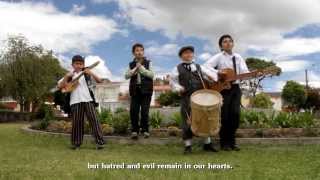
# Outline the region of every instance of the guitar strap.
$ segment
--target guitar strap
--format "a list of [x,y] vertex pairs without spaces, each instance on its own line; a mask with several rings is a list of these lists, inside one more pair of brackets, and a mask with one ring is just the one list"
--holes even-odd
[[94,102],[92,102],[95,107],[98,107],[99,105],[99,103],[97,103],[93,92],[91,88],[89,87],[92,83],[91,77],[86,74],[84,74],[85,79],[89,92],[91,97],[93,101]]
[[[232,58],[234,73],[235,71],[235,75],[237,75],[236,62],[236,58],[234,55]],[[233,84],[235,81],[232,81]]]
[[236,75],[237,75],[236,63],[235,60],[236,62],[236,57],[234,55],[232,58],[233,64],[233,68]]

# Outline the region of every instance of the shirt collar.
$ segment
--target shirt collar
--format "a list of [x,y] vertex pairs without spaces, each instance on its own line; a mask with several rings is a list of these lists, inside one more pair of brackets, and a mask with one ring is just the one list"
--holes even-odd
[[[136,58],[134,58],[134,60],[136,63],[138,59]],[[147,58],[143,57],[144,60],[147,60],[145,59]]]
[[234,55],[233,51],[232,54],[230,54],[224,51],[222,51],[222,54],[226,56],[232,56],[230,57],[234,56]]
[[190,61],[186,61],[182,60],[182,63],[186,64],[190,64],[194,63],[195,60]]

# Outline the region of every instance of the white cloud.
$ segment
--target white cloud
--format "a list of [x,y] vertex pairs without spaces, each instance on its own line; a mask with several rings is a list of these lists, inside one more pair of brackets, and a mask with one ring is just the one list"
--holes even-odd
[[[106,63],[107,61],[98,56],[93,55],[89,55],[85,57],[85,66],[89,66],[94,63],[98,61],[100,62],[96,67],[92,69],[92,73],[93,72],[97,75],[102,78],[106,78],[113,81],[118,81],[119,79],[119,77],[112,75],[112,74],[108,67]],[[71,56],[70,58],[62,55],[56,55],[59,61],[61,66],[70,71],[72,70],[71,61]]]
[[271,55],[272,56],[276,58],[284,58],[292,56],[296,56],[306,54],[318,52],[320,52],[320,38],[294,38],[290,39],[285,39],[279,43],[269,47],[269,49],[266,49]]
[[281,68],[282,72],[291,72],[303,70],[310,66],[312,64],[308,61],[302,60],[288,60],[284,61],[277,61],[276,64],[278,66]]
[[81,5],[73,4],[72,9],[71,8],[70,13],[75,14],[79,14],[85,10],[86,8],[86,6],[85,5]]
[[213,55],[210,53],[206,52],[201,54],[197,57],[201,60],[206,61],[210,59]]
[[[53,5],[49,3],[39,3],[22,1],[18,3],[0,2],[0,24],[2,24],[0,31],[0,40],[4,40],[9,35],[21,34],[25,36],[32,42],[38,44],[42,44],[45,48],[54,50],[56,53],[77,52],[88,53],[93,45],[109,39],[114,33],[119,32],[116,22],[111,19],[105,17],[89,15],[87,16],[81,16],[74,13],[66,13],[59,10]],[[84,8],[80,6],[76,6],[70,11],[77,11],[79,12]]]
[[152,56],[177,56],[178,49],[178,45],[177,44],[167,43],[169,44],[160,45],[152,43],[151,43],[152,45],[146,48],[145,51],[147,55]]
[[[239,1],[227,0],[223,1],[215,0],[204,0],[200,1],[194,0],[185,1],[157,0],[118,0],[119,7],[123,13],[132,24],[150,31],[159,31],[169,37],[174,39],[179,35],[196,37],[205,39],[210,41],[218,51],[217,44],[217,40],[220,35],[227,33],[232,34],[236,40],[236,48],[243,53],[248,47],[252,47],[262,49],[268,49],[277,44],[281,44],[284,40],[281,34],[291,31],[303,25],[312,23],[319,22],[320,1],[316,0],[295,1],[289,0],[284,0],[280,1],[276,0],[262,1],[251,0]],[[302,45],[301,51],[308,50]],[[106,0],[98,0],[100,3]],[[105,1],[110,3],[110,0]]]
[[91,0],[91,2],[96,3],[109,3],[117,0]]
[[98,61],[101,62],[96,67],[92,69],[92,73],[93,72],[100,77],[104,78],[113,79],[112,74],[108,67],[106,66],[105,62],[101,57],[97,56],[94,56],[90,55],[85,57],[85,65],[88,66]]

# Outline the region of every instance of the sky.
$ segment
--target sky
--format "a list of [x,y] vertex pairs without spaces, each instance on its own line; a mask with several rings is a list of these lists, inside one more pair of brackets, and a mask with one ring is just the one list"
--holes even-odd
[[262,89],[267,92],[273,92],[280,91],[287,80],[294,80],[304,84],[305,78],[305,69],[308,69],[310,85],[320,88],[320,0],[293,1],[289,0],[270,0],[266,1],[248,0],[235,1],[229,0],[126,0],[64,0],[24,1],[12,0],[10,1],[0,1],[0,47],[4,45],[5,39],[12,35],[24,35],[31,43],[41,44],[47,49],[52,50],[64,67],[69,68],[72,55],[79,54],[86,57],[86,63],[91,64],[96,61],[101,61],[100,65],[94,71],[104,78],[108,78],[114,81],[124,80],[124,72],[132,59],[131,46],[138,42],[144,44],[146,56],[152,60],[153,67],[158,77],[168,74],[180,61],[177,54],[180,47],[187,45],[194,45],[196,53],[196,62],[202,64],[219,50],[217,42],[219,37],[224,34],[231,34],[235,40],[235,52],[240,53],[244,58],[251,57],[262,58],[269,61],[273,61],[282,68],[283,73],[279,77],[275,77],[264,80]]

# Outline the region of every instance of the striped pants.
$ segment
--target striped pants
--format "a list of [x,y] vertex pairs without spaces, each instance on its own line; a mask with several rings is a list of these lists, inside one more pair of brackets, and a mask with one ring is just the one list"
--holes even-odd
[[72,128],[71,141],[72,145],[80,146],[82,144],[84,133],[84,118],[86,114],[87,120],[88,120],[92,130],[92,134],[95,139],[96,144],[100,144],[100,145],[104,144],[103,136],[100,124],[97,117],[96,111],[94,105],[90,102],[83,102],[71,105],[72,126]]

